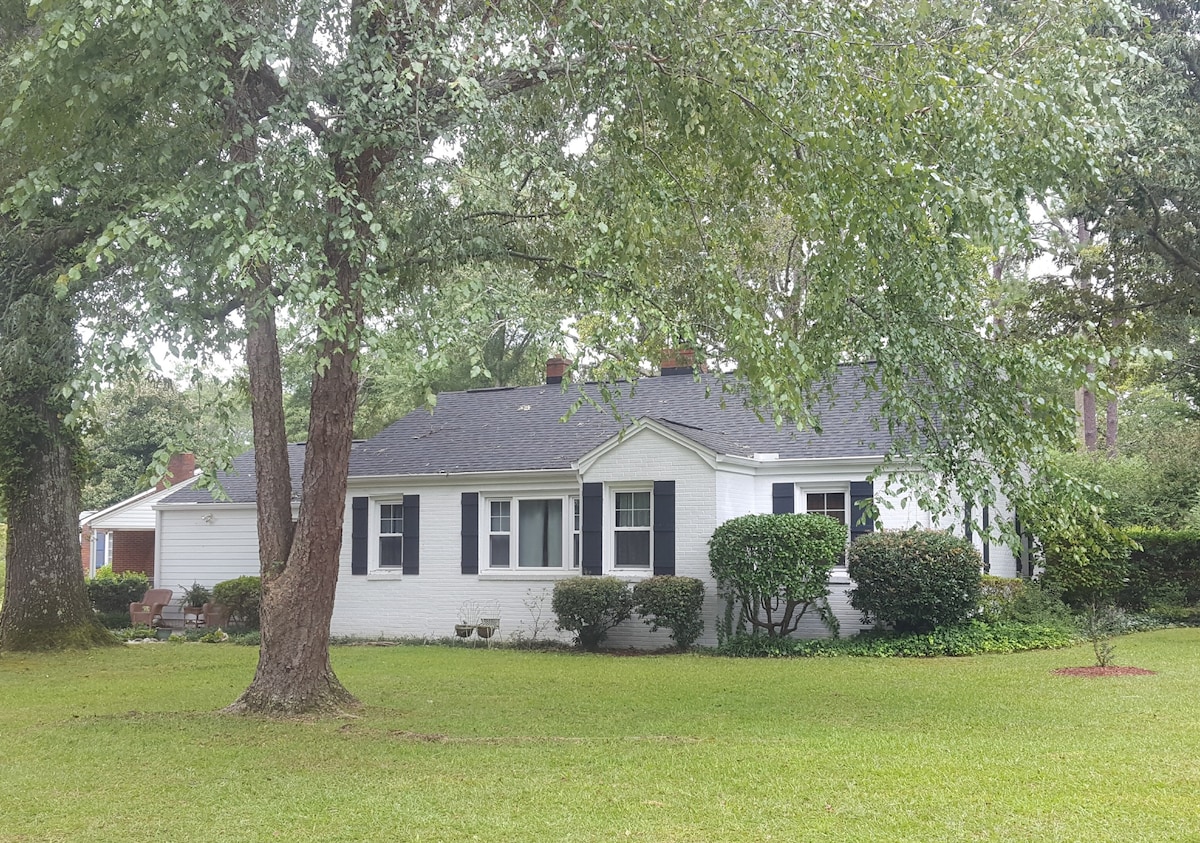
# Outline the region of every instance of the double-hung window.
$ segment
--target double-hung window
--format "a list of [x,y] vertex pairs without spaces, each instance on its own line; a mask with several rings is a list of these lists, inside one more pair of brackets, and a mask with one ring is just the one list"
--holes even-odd
[[379,567],[402,567],[404,521],[403,503],[384,503],[379,506]]
[[616,491],[614,503],[614,564],[615,568],[649,569],[651,565],[651,491]]
[[514,498],[488,501],[488,567],[493,568],[542,569],[563,567],[566,550],[563,518],[564,498]]
[[812,514],[822,514],[834,519],[843,525],[847,524],[847,511],[846,494],[842,492],[819,492],[806,494],[806,512]]

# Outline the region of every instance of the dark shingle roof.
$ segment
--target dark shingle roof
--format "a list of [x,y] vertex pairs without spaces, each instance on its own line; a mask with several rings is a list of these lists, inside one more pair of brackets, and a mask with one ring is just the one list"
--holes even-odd
[[622,418],[619,422],[594,383],[581,389],[601,406],[584,405],[565,422],[561,420],[581,397],[580,387],[543,386],[441,393],[433,414],[423,409],[412,412],[366,442],[356,445],[351,455],[351,477],[564,469],[638,418],[649,417],[715,453],[749,457],[756,453],[777,453],[781,459],[882,455],[887,450],[886,435],[876,430],[881,396],[864,392],[860,366],[839,368],[835,403],[824,401],[818,408],[824,433],[780,429],[745,406],[740,392],[722,393],[723,380],[708,374],[699,379],[678,375],[614,384],[611,388],[621,394],[615,405]]
[[[823,400],[817,407],[824,433],[778,428],[746,406],[740,391],[722,392],[731,382],[714,375],[703,375],[699,381],[682,374],[609,385],[620,420],[595,383],[563,390],[559,385],[478,390],[440,394],[433,414],[423,408],[413,411],[370,440],[354,444],[350,465],[350,477],[394,476],[565,469],[639,418],[649,418],[714,453],[747,457],[757,453],[775,453],[782,459],[878,456],[887,450],[886,434],[876,430],[882,396],[865,392],[860,366],[840,367],[833,404]],[[218,473],[219,482],[233,504],[255,501],[253,450],[236,457],[230,471]],[[304,455],[303,443],[289,446],[294,499],[298,499]],[[210,491],[188,487],[165,499],[164,503],[211,503]],[[562,421],[584,393],[599,406],[584,403],[566,422]]]
[[[254,451],[250,450],[236,457],[228,471],[217,472],[217,480],[231,503],[253,503],[256,499],[256,481],[254,473]],[[289,459],[293,501],[299,501],[305,447],[303,443],[289,445]],[[187,503],[214,503],[213,493],[207,489],[197,488],[193,484],[163,499],[162,503],[170,504]]]

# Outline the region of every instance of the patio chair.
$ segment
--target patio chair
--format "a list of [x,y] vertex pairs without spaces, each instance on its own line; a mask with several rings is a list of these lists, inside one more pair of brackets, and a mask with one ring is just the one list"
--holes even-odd
[[230,612],[227,607],[211,602],[204,604],[202,608],[203,626],[207,629],[211,630],[220,629],[224,630],[228,628]]
[[148,626],[155,627],[163,624],[163,612],[172,599],[173,593],[171,589],[163,588],[153,588],[146,591],[141,601],[135,601],[129,605],[131,625],[136,626]]

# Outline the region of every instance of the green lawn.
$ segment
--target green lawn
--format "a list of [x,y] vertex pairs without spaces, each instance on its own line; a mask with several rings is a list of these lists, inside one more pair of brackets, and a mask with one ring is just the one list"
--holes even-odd
[[368,706],[362,717],[333,721],[274,723],[215,714],[252,678],[255,648],[193,644],[131,647],[79,655],[0,657],[0,841],[763,841],[1024,840],[1153,841],[1200,840],[1200,630],[1170,630],[1119,639],[1116,661],[1157,670],[1156,676],[1099,679],[1057,678],[1050,670],[1092,662],[1089,649],[956,659],[916,660],[833,659],[752,661],[692,656],[634,658],[435,648],[336,648],[333,661],[341,678]]

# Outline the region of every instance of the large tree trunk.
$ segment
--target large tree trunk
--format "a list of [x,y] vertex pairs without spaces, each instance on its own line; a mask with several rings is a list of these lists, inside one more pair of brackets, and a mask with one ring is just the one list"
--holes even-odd
[[[363,313],[362,296],[358,286],[360,271],[340,237],[331,234],[324,249],[337,297],[322,314],[324,324],[331,326],[319,344],[312,390],[299,519],[283,566],[263,555],[262,648],[254,681],[229,708],[230,712],[281,715],[336,711],[357,707],[359,702],[343,687],[332,670],[329,655],[329,637],[342,539],[349,462],[358,385],[356,366]],[[265,355],[251,367],[252,389],[263,404],[275,405],[277,396],[265,394],[266,367],[278,374],[278,360],[269,363]],[[338,175],[343,184],[351,183],[359,197],[370,197],[375,171],[342,169]],[[286,499],[267,500],[284,492],[282,482],[259,490],[260,524],[265,508],[290,507],[290,484]],[[339,200],[330,200],[330,212],[335,218],[346,210]],[[283,437],[281,391],[278,398],[279,418],[272,423]],[[274,331],[260,321],[255,329]]]
[[73,308],[56,294],[49,278],[55,266],[56,252],[73,244],[73,234],[24,232],[5,219],[0,234],[0,411],[0,495],[8,512],[7,559],[4,601],[0,614],[0,650],[38,650],[111,644],[117,640],[99,625],[87,600],[81,564],[79,538],[78,480],[74,472],[75,434],[64,426],[63,417],[70,407],[61,394],[62,385],[70,381],[77,364],[77,343]]
[[[45,442],[45,450],[33,455],[27,484],[8,498],[7,560],[4,603],[0,613],[0,650],[41,650],[114,644],[117,640],[97,622],[86,595],[80,557],[77,484],[70,447],[58,436]],[[44,412],[43,420],[49,428],[59,425],[52,413]]]
[[[348,468],[357,384],[355,365],[358,332],[354,329],[341,339],[325,339],[320,356],[329,363],[314,376],[309,430],[299,517],[291,547],[283,566],[263,555],[262,646],[254,681],[229,709],[236,712],[283,715],[340,710],[357,706],[357,700],[340,684],[330,665],[328,642],[342,538]],[[268,500],[280,490],[259,488],[259,511],[282,502]],[[352,311],[350,285],[339,280],[339,290]]]

